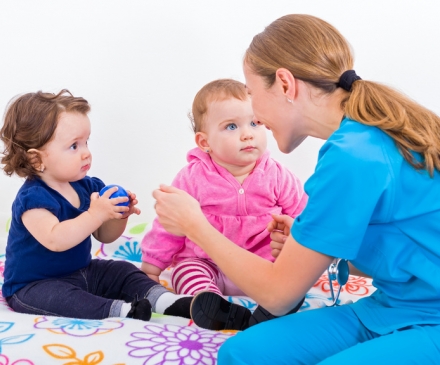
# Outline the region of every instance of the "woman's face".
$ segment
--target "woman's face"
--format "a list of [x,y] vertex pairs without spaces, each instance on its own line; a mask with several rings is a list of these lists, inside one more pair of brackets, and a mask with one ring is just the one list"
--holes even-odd
[[307,134],[303,134],[302,120],[300,111],[298,105],[295,107],[288,101],[282,85],[277,78],[276,82],[268,89],[263,78],[255,74],[245,63],[243,69],[246,82],[246,87],[251,98],[254,115],[254,121],[264,124],[270,130],[271,130],[281,152],[285,153],[289,153],[294,149],[306,138]]

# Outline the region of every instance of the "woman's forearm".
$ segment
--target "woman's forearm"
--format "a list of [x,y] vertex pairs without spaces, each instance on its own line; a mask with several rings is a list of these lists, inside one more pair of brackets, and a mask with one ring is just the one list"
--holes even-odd
[[156,200],[156,210],[159,222],[169,232],[178,236],[186,236],[204,250],[226,276],[245,293],[273,314],[278,315],[284,314],[294,307],[303,297],[334,259],[302,246],[289,235],[280,254],[274,263],[260,257],[243,249],[225,237],[212,226],[201,211],[199,203],[187,193],[179,189],[161,184],[161,188],[154,191],[153,196]]
[[222,272],[246,294],[252,298],[265,308],[275,315],[285,314],[297,304],[325,270],[331,262],[332,258],[306,248],[295,242],[292,236],[288,238],[284,248],[274,264],[238,246],[226,238],[207,222],[197,225],[197,229],[191,230],[187,237],[200,246],[218,266]]

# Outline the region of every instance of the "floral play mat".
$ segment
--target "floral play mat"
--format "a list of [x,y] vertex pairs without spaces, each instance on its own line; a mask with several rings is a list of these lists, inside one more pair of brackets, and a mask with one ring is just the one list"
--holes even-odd
[[[125,318],[114,318],[102,320],[88,320],[19,314],[12,311],[7,305],[4,299],[0,296],[0,365],[132,365],[143,364],[204,365],[215,364],[219,347],[229,337],[234,335],[235,331],[212,331],[199,328],[192,321],[183,318],[154,314],[150,322],[146,322]],[[139,266],[141,261],[140,241],[149,227],[147,223],[129,224],[126,231],[118,240],[111,244],[104,245],[93,241],[93,255],[98,258],[128,260]],[[324,274],[307,295],[301,311],[322,307],[332,302],[327,275]],[[350,301],[355,301],[361,297],[369,295],[374,290],[369,279],[351,276],[348,282],[341,290],[340,304]],[[0,286],[3,282],[3,276],[6,242],[9,219],[5,216],[0,215]],[[256,308],[256,303],[248,297],[228,297],[229,300],[247,307],[252,310]],[[171,290],[170,281],[170,268],[161,274],[161,283]],[[333,285],[336,290],[339,285],[335,282]]]

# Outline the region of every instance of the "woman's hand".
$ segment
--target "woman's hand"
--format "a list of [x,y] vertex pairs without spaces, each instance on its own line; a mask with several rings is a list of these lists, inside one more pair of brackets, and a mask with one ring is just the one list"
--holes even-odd
[[155,208],[159,222],[168,232],[178,236],[189,236],[191,231],[195,229],[206,220],[206,219],[201,210],[199,203],[190,195],[184,191],[174,187],[165,185],[160,185],[160,188],[153,191],[153,196],[156,200]]
[[271,253],[274,258],[277,258],[284,246],[285,241],[290,234],[290,229],[293,224],[294,219],[287,215],[279,215],[273,214],[272,216],[273,220],[268,224],[267,229],[270,233],[271,240],[270,245],[271,249],[272,249]]

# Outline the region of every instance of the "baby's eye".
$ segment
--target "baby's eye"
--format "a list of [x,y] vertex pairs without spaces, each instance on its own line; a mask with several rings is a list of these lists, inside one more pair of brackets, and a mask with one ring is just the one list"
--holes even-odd
[[253,121],[250,122],[252,123],[250,123],[252,127],[256,127],[259,125]]
[[226,129],[230,130],[234,130],[237,129],[237,125],[235,123],[231,123],[227,125],[226,128]]
[[71,145],[70,148],[71,149],[76,150],[78,147],[77,143],[75,143]]

